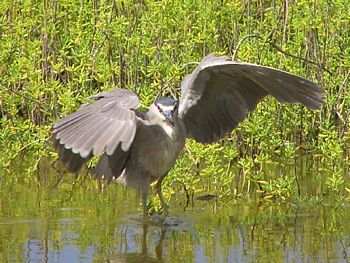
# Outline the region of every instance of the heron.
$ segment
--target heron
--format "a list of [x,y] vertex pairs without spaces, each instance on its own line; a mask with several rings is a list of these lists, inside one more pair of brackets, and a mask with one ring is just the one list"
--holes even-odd
[[141,191],[143,214],[148,215],[147,200],[147,194],[151,183],[155,182],[155,189],[164,212],[168,214],[168,208],[161,191],[162,182],[175,163],[181,151],[184,147],[186,138],[191,138],[200,143],[207,144],[213,143],[223,138],[247,117],[248,113],[253,111],[265,96],[270,95],[277,99],[280,103],[299,103],[312,110],[319,109],[324,101],[324,93],[322,88],[315,83],[302,77],[273,68],[250,63],[233,61],[224,56],[218,57],[210,53],[200,61],[192,73],[185,76],[181,83],[181,93],[179,101],[170,96],[156,99],[146,113],[138,110],[141,103],[136,94],[129,90],[120,88],[105,91],[89,97],[92,102],[82,106],[75,112],[58,121],[53,125],[52,134],[54,141],[54,146],[60,158],[70,172],[76,173],[86,161],[95,156],[100,157],[94,171],[97,178],[103,178],[110,182],[114,180]]

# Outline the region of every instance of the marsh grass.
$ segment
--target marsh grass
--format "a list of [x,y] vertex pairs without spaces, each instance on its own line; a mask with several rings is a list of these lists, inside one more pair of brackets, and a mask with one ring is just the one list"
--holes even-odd
[[[164,190],[169,201],[174,199],[176,191],[185,185],[192,194],[213,193],[219,196],[239,197],[251,194],[266,198],[289,199],[307,193],[303,180],[317,186],[314,195],[329,193],[347,196],[350,188],[348,174],[350,133],[349,128],[350,95],[349,90],[350,44],[349,5],[347,0],[327,1],[169,1],[11,1],[5,0],[0,2],[0,138],[1,148],[0,165],[7,170],[11,170],[20,156],[31,155],[35,157],[27,172],[4,177],[2,182],[38,183],[35,174],[42,156],[57,157],[49,144],[50,128],[54,121],[75,110],[88,96],[100,91],[117,87],[128,88],[138,94],[144,106],[148,106],[158,94],[179,95],[180,80],[193,68],[186,63],[197,61],[210,52],[232,56],[240,39],[249,34],[258,34],[262,39],[253,38],[241,44],[237,59],[279,68],[303,76],[320,84],[326,91],[325,104],[320,111],[312,112],[299,105],[282,105],[271,98],[266,98],[244,122],[224,140],[209,146],[204,146],[189,140],[186,149],[166,180]],[[277,51],[269,42],[289,53],[317,63],[319,67]],[[311,156],[307,165],[303,163],[306,155]],[[291,167],[296,167],[292,173],[285,171]],[[308,179],[304,179],[311,170],[313,175]],[[278,170],[278,178],[270,169]],[[303,166],[307,171],[296,171]],[[182,182],[177,185],[173,184],[175,180]],[[321,68],[329,69],[331,75]]]

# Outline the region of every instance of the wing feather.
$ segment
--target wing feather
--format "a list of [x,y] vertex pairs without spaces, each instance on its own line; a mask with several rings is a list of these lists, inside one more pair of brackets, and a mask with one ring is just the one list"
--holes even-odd
[[78,171],[84,162],[93,156],[101,155],[104,151],[108,157],[113,155],[119,144],[121,151],[127,152],[131,146],[136,132],[136,124],[138,119],[134,111],[139,107],[140,102],[136,95],[128,90],[120,89],[109,90],[90,97],[94,102],[90,104],[82,106],[78,111],[71,114],[54,124],[52,134],[55,141],[54,145],[62,160],[67,166],[70,171],[74,172]]
[[179,118],[183,120],[187,132],[187,136],[203,143],[210,143],[218,140],[224,137],[226,133],[232,131],[238,124],[244,120],[249,112],[254,110],[259,102],[267,95],[271,95],[277,99],[280,103],[300,103],[311,109],[318,109],[323,102],[324,91],[316,84],[306,79],[283,71],[268,67],[248,63],[234,62],[225,57],[216,57],[213,55],[208,55],[199,64],[192,74],[186,76],[181,85],[181,96],[179,108]]

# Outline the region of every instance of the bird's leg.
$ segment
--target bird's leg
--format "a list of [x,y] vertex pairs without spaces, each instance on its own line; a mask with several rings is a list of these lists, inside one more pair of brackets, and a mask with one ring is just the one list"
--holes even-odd
[[161,186],[163,179],[166,177],[164,176],[160,178],[157,182],[155,186],[156,190],[156,192],[158,195],[160,200],[161,206],[165,215],[168,215],[168,206],[164,200],[161,189]]
[[143,216],[146,217],[147,217],[148,213],[147,200],[147,188],[141,188],[142,200],[143,212]]
[[148,251],[147,244],[147,240],[148,228],[148,224],[144,223],[143,226],[142,244],[142,253],[143,255],[147,255]]
[[144,219],[146,219],[148,215],[147,199],[148,187],[149,189],[151,179],[150,176],[145,176],[142,182],[140,187],[142,198],[143,213]]

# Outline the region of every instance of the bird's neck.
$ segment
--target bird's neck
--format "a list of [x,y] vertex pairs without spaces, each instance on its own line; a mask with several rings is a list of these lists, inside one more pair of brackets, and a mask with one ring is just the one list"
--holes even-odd
[[176,135],[176,128],[170,124],[165,121],[163,121],[160,125],[164,131],[167,135],[169,137],[172,139],[175,139]]

